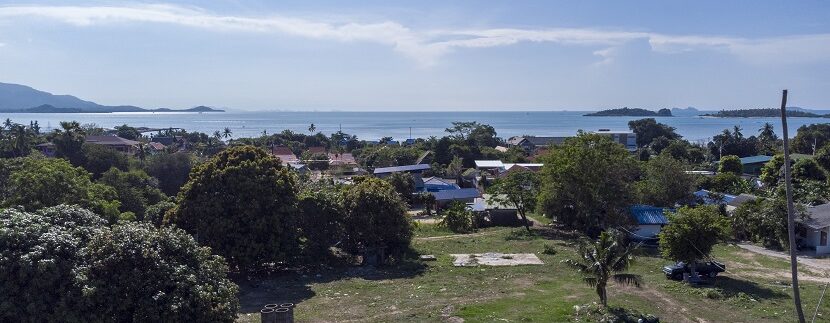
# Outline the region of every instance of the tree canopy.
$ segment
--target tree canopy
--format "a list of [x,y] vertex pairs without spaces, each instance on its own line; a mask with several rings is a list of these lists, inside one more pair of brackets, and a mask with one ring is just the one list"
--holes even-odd
[[408,248],[412,237],[412,222],[406,214],[407,206],[391,185],[382,180],[374,178],[366,178],[344,192],[344,199],[346,214],[344,221],[344,227],[346,231],[346,237],[344,241],[346,249],[352,252],[360,252],[366,248],[387,248],[390,252],[401,251]]
[[212,248],[225,257],[231,265],[246,270],[267,262],[286,262],[296,256],[297,244],[296,208],[297,200],[297,186],[295,177],[277,159],[261,149],[248,146],[235,146],[224,150],[194,169],[189,180],[178,195],[178,205],[168,213],[167,223],[172,223],[195,235],[200,243]]
[[664,257],[673,260],[691,263],[707,257],[715,244],[729,236],[730,232],[730,226],[727,218],[719,214],[715,206],[702,206],[698,207],[682,207],[674,214],[669,215],[670,223],[662,229],[659,235],[659,243],[661,252]]

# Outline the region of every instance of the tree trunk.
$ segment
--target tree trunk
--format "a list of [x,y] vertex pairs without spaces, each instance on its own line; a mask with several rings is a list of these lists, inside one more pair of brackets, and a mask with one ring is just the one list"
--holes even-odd
[[527,232],[531,232],[529,224],[529,222],[524,211],[520,211],[518,212],[521,217]]
[[606,286],[603,284],[598,284],[596,288],[596,291],[599,297],[600,297],[600,301],[603,307],[607,307],[607,299]]

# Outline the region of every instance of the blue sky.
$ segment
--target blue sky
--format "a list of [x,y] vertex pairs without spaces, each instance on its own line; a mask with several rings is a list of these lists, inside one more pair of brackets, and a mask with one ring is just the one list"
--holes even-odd
[[242,109],[419,111],[426,110],[587,110],[624,106],[650,108],[695,106],[703,109],[775,107],[782,88],[790,88],[792,105],[830,109],[830,2],[822,1],[420,1],[246,1],[239,0],[158,2],[66,1],[19,2],[0,0],[0,82],[20,83],[54,93],[71,94],[101,103],[180,108],[203,105]]

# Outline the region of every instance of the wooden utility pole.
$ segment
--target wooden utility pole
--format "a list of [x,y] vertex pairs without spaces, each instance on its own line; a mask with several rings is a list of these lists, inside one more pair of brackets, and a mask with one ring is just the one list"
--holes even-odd
[[789,151],[789,143],[787,123],[787,116],[786,109],[787,95],[788,91],[785,88],[782,95],[781,111],[783,138],[784,154],[785,163],[784,167],[786,190],[788,221],[788,229],[791,269],[793,293],[793,297],[796,310],[800,322],[804,323],[805,319],[801,304],[800,293],[798,281],[797,261],[795,241],[795,216],[792,193],[791,175]]

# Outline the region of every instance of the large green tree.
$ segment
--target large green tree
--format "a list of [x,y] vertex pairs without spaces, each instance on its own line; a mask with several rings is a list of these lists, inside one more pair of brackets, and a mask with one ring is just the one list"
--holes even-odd
[[408,248],[412,237],[412,221],[406,214],[407,208],[405,203],[390,184],[382,180],[374,178],[366,178],[344,192],[344,201],[346,213],[344,224],[346,237],[344,243],[346,249],[352,252],[360,252],[368,248],[385,248],[390,252],[402,251]]
[[336,187],[313,187],[303,191],[299,196],[299,221],[301,232],[303,252],[308,261],[316,261],[324,259],[329,255],[329,248],[337,244],[343,237],[343,223],[345,216],[342,193]]
[[166,198],[162,192],[157,188],[157,181],[141,170],[133,170],[125,172],[115,168],[112,168],[102,175],[98,182],[114,188],[120,202],[120,206],[119,210],[122,212],[132,212],[138,220],[144,220],[147,207],[158,203]]
[[85,141],[85,137],[86,133],[78,122],[73,121],[71,122],[60,122],[61,128],[55,130],[52,136],[52,142],[55,146],[55,153],[57,157],[61,157],[67,159],[75,165],[81,165],[83,156],[82,147]]
[[524,224],[527,231],[530,231],[530,222],[527,217],[527,214],[535,209],[540,188],[540,180],[539,175],[531,171],[513,171],[508,173],[505,177],[499,179],[496,184],[490,190],[495,194],[492,198],[497,202],[515,207]]
[[82,152],[81,163],[75,166],[81,166],[92,174],[93,178],[98,178],[105,172],[112,168],[116,168],[120,170],[125,171],[129,169],[129,159],[125,154],[103,145],[93,144],[84,144],[82,147]]
[[119,213],[118,209],[119,205],[115,191],[109,186],[93,183],[88,172],[79,167],[74,167],[65,160],[53,158],[40,158],[31,156],[19,159],[18,164],[4,163],[1,167],[9,167],[13,170],[9,172],[6,189],[7,195],[0,205],[5,207],[16,206],[21,206],[28,210],[36,210],[41,208],[63,204],[76,204],[90,209],[97,213],[106,217],[111,221],[115,221]]
[[224,150],[194,169],[189,181],[178,194],[178,206],[169,212],[166,222],[174,224],[195,235],[200,243],[212,248],[225,257],[231,265],[236,266],[241,270],[251,269],[263,263],[291,261],[297,254],[298,247],[297,234],[297,186],[295,178],[288,169],[282,166],[279,160],[261,149],[250,146],[236,146]]
[[411,174],[407,173],[400,172],[396,172],[383,179],[393,186],[395,190],[401,197],[404,201],[410,204],[413,202],[415,190],[415,179]]
[[594,287],[602,305],[607,307],[607,284],[610,279],[622,284],[632,284],[639,288],[642,283],[642,276],[634,274],[626,273],[634,259],[631,254],[634,249],[621,243],[619,238],[613,234],[603,231],[595,242],[581,245],[578,250],[579,260],[566,259],[561,262],[575,269],[583,275],[582,280],[590,286]]
[[615,227],[628,221],[627,209],[634,200],[634,181],[638,172],[637,160],[621,145],[614,142],[606,136],[595,134],[581,133],[577,136],[569,139],[560,146],[555,147],[545,156],[541,158],[544,165],[541,172],[541,186],[539,198],[539,211],[567,226],[594,235],[608,227]]
[[673,140],[681,138],[681,136],[675,132],[675,128],[658,122],[653,118],[645,118],[643,119],[629,121],[628,126],[637,136],[637,143],[638,147],[643,147],[649,145],[656,139],[662,137],[666,138],[668,140]]
[[729,155],[721,157],[718,167],[718,173],[732,173],[738,175],[743,174],[743,166],[741,162],[739,157],[734,155]]
[[669,216],[671,222],[662,229],[659,235],[659,243],[661,252],[664,257],[672,260],[685,262],[691,266],[692,276],[696,278],[695,263],[699,260],[707,258],[716,244],[730,236],[730,226],[727,218],[721,215],[714,206],[701,206],[696,208],[688,207],[682,207],[674,214]]
[[666,156],[661,155],[646,162],[643,166],[643,176],[641,180],[637,182],[637,186],[640,196],[641,203],[658,206],[669,207],[674,207],[676,203],[686,203],[691,201],[695,183],[693,177],[685,172],[685,166],[682,162]]
[[166,194],[170,196],[174,196],[178,193],[180,189],[187,181],[194,164],[193,157],[187,153],[163,153],[152,156],[146,160],[144,166],[145,172],[159,180],[159,188]]

